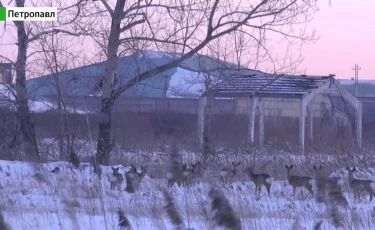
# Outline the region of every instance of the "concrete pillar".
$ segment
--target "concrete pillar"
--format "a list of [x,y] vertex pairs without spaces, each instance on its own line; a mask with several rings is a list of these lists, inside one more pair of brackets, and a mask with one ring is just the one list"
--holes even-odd
[[260,97],[258,101],[259,118],[259,143],[260,147],[262,147],[264,143],[264,106],[263,101]]
[[203,147],[203,141],[205,122],[205,112],[207,104],[207,97],[203,96],[199,99],[198,106],[198,124],[197,129],[198,127],[198,133],[197,135],[198,139],[198,143],[201,148]]
[[253,97],[250,97],[249,100],[249,125],[248,130],[249,136],[248,134],[249,140],[249,142],[251,145],[254,144],[254,132],[255,116],[255,112],[257,105],[257,99]]
[[307,110],[308,122],[308,138],[311,144],[313,141],[313,116],[311,108],[311,106],[307,106]]
[[306,101],[302,99],[300,101],[300,115],[299,122],[300,120],[299,127],[299,145],[302,152],[304,152],[305,142],[305,124],[306,106]]
[[362,149],[362,103],[358,101],[356,104],[356,128],[357,144],[360,149]]

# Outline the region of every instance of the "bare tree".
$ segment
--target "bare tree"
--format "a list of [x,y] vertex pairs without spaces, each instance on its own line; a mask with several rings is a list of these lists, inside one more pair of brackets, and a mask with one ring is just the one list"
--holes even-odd
[[55,92],[57,97],[56,100],[59,123],[58,128],[59,129],[58,142],[60,153],[60,157],[67,157],[73,152],[74,136],[74,129],[71,128],[69,124],[68,113],[72,113],[71,108],[68,108],[65,97],[71,95],[71,91],[75,89],[69,83],[71,82],[67,76],[62,76],[61,73],[79,64],[81,59],[77,54],[77,48],[72,45],[68,45],[65,37],[61,34],[48,34],[42,36],[37,40],[41,51],[40,56],[36,62],[41,67],[48,72],[49,72],[52,78],[46,78],[46,82],[42,81],[41,84],[45,84],[52,89],[50,90]]
[[[209,43],[221,37],[227,36],[233,32],[237,32],[250,38],[261,47],[266,45],[261,38],[275,34],[279,35],[290,41],[295,40],[302,42],[315,39],[314,32],[308,33],[304,30],[293,30],[293,26],[298,26],[310,20],[312,15],[317,9],[316,4],[318,0],[307,0],[303,1],[291,0],[261,0],[254,3],[240,1],[236,3],[228,0],[192,0],[186,1],[164,0],[157,1],[147,0],[128,1],[122,0],[111,1],[101,0],[99,6],[99,1],[94,2],[95,8],[110,18],[110,25],[104,26],[106,30],[100,34],[102,38],[108,38],[105,48],[106,60],[104,75],[104,81],[101,99],[101,111],[97,149],[98,162],[105,164],[109,163],[111,135],[111,113],[114,102],[123,92],[145,79],[173,68],[179,65],[199,52],[203,51]],[[114,79],[118,58],[122,53],[131,52],[123,49],[129,44],[141,44],[165,51],[172,51],[170,62],[140,73],[135,76],[129,76],[129,80],[115,87]],[[98,36],[94,39],[100,40]]]
[[[22,21],[14,21],[13,23],[17,32],[16,40],[17,50],[17,58],[16,62],[12,62],[14,66],[16,74],[15,87],[16,95],[17,119],[20,127],[20,131],[23,139],[23,143],[26,148],[27,153],[25,154],[32,160],[40,160],[34,124],[31,117],[31,113],[28,104],[28,94],[26,89],[27,59],[32,55],[39,51],[35,51],[28,55],[28,49],[32,42],[34,42],[40,38],[40,36],[47,34],[54,34],[63,33],[76,36],[82,34],[75,34],[66,30],[62,29],[62,26],[70,24],[69,20],[75,20],[78,16],[80,12],[80,8],[85,2],[85,0],[80,0],[68,6],[58,4],[62,2],[53,2],[53,4],[61,6],[59,13],[63,14],[64,11],[70,11],[71,15],[65,19],[69,21],[64,21],[57,26],[53,24],[44,23],[26,23]],[[15,7],[25,7],[25,0],[15,0]],[[41,3],[45,6],[51,6],[52,2]],[[0,0],[0,7],[4,7],[3,3]],[[4,27],[4,31],[7,25],[5,22]]]

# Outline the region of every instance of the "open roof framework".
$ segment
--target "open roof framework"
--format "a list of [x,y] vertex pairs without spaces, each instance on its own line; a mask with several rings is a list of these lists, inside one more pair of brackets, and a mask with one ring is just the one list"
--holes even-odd
[[252,145],[254,141],[254,133],[255,111],[258,107],[259,113],[259,143],[262,147],[264,140],[264,108],[262,98],[296,98],[300,99],[300,108],[299,141],[301,150],[304,151],[305,139],[305,118],[307,113],[309,121],[308,135],[311,142],[313,137],[312,133],[313,121],[312,117],[309,112],[305,112],[309,110],[309,103],[313,100],[315,95],[322,93],[333,95],[340,95],[350,103],[355,108],[356,114],[356,131],[358,148],[362,148],[362,105],[360,101],[340,84],[334,77],[334,75],[324,76],[317,76],[272,74],[261,75],[253,74],[251,75],[232,75],[227,77],[206,92],[200,99],[198,115],[198,135],[200,143],[203,144],[203,139],[205,116],[207,101],[207,93],[216,98],[239,98],[250,97],[249,110],[249,141]]

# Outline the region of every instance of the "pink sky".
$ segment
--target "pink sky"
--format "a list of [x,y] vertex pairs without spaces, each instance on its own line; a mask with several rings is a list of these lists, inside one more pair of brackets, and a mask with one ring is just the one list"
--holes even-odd
[[304,61],[300,67],[306,69],[306,74],[323,74],[334,73],[339,78],[349,78],[354,77],[354,70],[351,69],[356,63],[363,69],[359,71],[359,79],[375,79],[375,0],[332,0],[332,6],[329,6],[324,0],[320,2],[320,11],[316,13],[311,25],[315,27],[321,36],[320,40],[314,44],[305,45],[303,49],[303,55]]
[[[320,11],[316,13],[314,19],[309,26],[317,29],[317,33],[321,36],[320,40],[313,44],[304,45],[302,52],[304,61],[298,70],[306,70],[306,74],[317,75],[326,75],[333,72],[340,79],[354,77],[354,72],[353,68],[356,63],[362,68],[359,73],[359,79],[375,79],[375,0],[332,0],[332,6],[329,6],[329,0],[320,0]],[[12,58],[14,58],[16,53],[15,47],[6,46],[1,44],[12,42],[8,39],[0,39],[0,53]],[[1,34],[3,29],[1,24],[0,32]]]

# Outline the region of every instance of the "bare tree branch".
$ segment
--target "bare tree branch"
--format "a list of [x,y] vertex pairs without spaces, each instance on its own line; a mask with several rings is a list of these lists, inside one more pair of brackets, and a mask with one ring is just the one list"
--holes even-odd
[[113,15],[113,11],[107,2],[107,0],[100,0],[103,4],[107,10],[110,14],[112,17]]
[[[289,33],[284,30],[309,20],[309,13],[315,11],[316,0],[282,0],[278,1],[262,0],[256,3],[248,2],[233,3],[228,0],[211,0],[161,1],[155,4],[150,1],[140,0],[127,1],[123,0],[116,0],[115,7],[110,15],[111,23],[101,24],[98,30],[93,26],[90,30],[98,32],[92,34],[93,39],[101,49],[105,48],[106,57],[104,79],[101,100],[101,118],[99,124],[98,150],[97,155],[102,163],[108,162],[108,153],[111,128],[111,113],[112,105],[119,96],[128,89],[140,84],[146,79],[183,64],[187,60],[197,54],[205,51],[211,43],[222,38],[227,38],[238,33],[239,37],[248,37],[250,44],[250,49],[255,52],[254,64],[257,68],[261,62],[271,62],[274,71],[279,70],[282,66],[291,68],[298,63],[291,60],[289,66],[286,62],[287,58],[282,61],[278,62],[266,43],[268,34],[275,34],[290,42],[298,39],[302,42],[314,39],[314,33],[310,36],[303,31],[299,33]],[[117,63],[120,55],[133,53],[148,48],[160,50],[169,54],[164,58],[168,61],[149,69],[137,68],[134,76],[130,76],[123,82],[114,84]],[[226,46],[231,45],[233,49],[225,49],[228,53],[220,57],[230,56],[230,60],[237,60],[239,68],[246,49],[238,47],[244,46],[244,40],[239,40],[235,37],[235,45],[237,49],[227,39]],[[108,9],[106,3],[102,1],[104,8]]]

